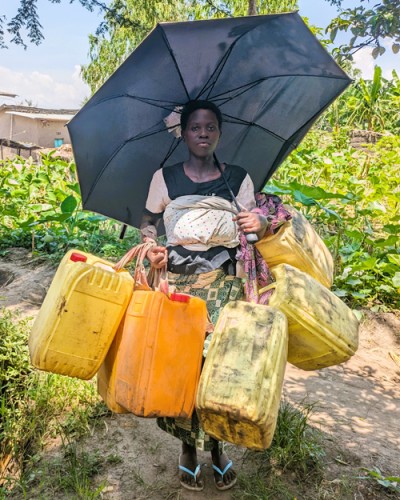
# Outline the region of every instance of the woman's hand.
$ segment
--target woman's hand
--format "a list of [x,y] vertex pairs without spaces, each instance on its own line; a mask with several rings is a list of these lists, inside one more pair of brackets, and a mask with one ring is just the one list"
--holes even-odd
[[266,217],[262,215],[255,213],[247,211],[243,211],[235,215],[237,216],[232,219],[237,222],[239,229],[245,233],[256,233],[259,239],[263,237],[268,225]]
[[164,267],[167,263],[168,259],[168,252],[166,248],[162,246],[152,246],[148,251],[146,256],[151,266],[156,269],[160,269]]

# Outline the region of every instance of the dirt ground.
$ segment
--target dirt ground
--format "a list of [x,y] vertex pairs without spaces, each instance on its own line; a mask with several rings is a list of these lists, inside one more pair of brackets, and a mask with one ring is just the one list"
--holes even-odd
[[[364,318],[361,325],[359,350],[352,359],[341,365],[313,372],[305,372],[288,364],[285,375],[284,396],[290,402],[305,402],[317,404],[310,422],[323,433],[326,454],[324,465],[325,494],[318,498],[335,498],[335,487],[360,475],[363,467],[370,469],[377,466],[384,475],[400,476],[400,315],[393,313],[374,313],[363,310]],[[200,494],[180,490],[177,470],[179,442],[160,430],[152,419],[141,419],[131,415],[108,415],[97,429],[82,444],[83,448],[104,455],[117,457],[115,462],[107,466],[97,477],[96,482],[106,481],[107,485],[103,492],[103,498],[123,500],[138,499],[231,499],[237,489],[221,493],[215,490],[209,454],[199,453],[206,480],[205,490]],[[55,270],[48,263],[32,258],[25,249],[13,249],[0,258],[0,305],[20,310],[24,315],[35,316],[45,296]],[[345,495],[343,487],[338,498],[386,498],[386,492],[375,488],[369,489],[365,481],[361,481]],[[229,445],[229,453],[239,473],[251,471],[252,464],[243,460],[245,450]],[[50,455],[58,454],[59,446],[54,442],[46,452]],[[313,495],[304,495],[297,498],[317,498]]]

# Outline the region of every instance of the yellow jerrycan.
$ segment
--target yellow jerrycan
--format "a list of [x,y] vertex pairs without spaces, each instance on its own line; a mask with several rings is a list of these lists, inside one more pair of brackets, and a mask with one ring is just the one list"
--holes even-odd
[[204,431],[218,440],[222,440],[251,449],[260,450],[268,448],[271,444],[276,425],[287,358],[287,345],[288,341],[287,320],[284,314],[272,307],[239,301],[227,304],[222,310],[216,325],[201,375],[196,401],[196,408]]
[[266,236],[255,244],[268,266],[273,267],[280,264],[287,263],[307,273],[329,289],[332,285],[333,281],[334,266],[333,259],[328,249],[323,241],[306,218],[299,212],[291,206],[284,205],[286,209],[291,213],[292,219],[281,226],[275,234]]
[[287,264],[282,264],[270,269],[276,282],[260,290],[260,294],[267,289],[273,288],[274,292],[270,298],[269,305],[281,310],[288,317],[289,339],[288,361],[297,367],[306,370],[314,370],[342,363],[354,355],[358,347],[358,333],[359,323],[351,309],[341,300],[329,290],[307,274]]
[[112,263],[79,250],[71,250],[63,258],[57,270],[44,301],[32,328],[29,339],[29,349],[32,364],[39,369],[82,379],[90,379],[95,375],[106,355],[132,295],[134,282],[128,271],[114,272]]

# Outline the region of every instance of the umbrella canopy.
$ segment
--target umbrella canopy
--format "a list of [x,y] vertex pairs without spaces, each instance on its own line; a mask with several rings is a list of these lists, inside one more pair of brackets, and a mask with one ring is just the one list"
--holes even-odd
[[257,189],[261,189],[282,161],[299,143],[318,116],[352,81],[339,67],[310,31],[297,13],[159,24],[68,124],[77,167],[84,208],[103,214],[138,228],[146,200],[148,187],[155,171],[165,164],[171,165],[187,159],[187,147],[173,134],[164,121],[178,107],[194,99],[210,99],[220,107],[223,117],[222,136],[216,152],[220,161],[244,167],[249,173]]

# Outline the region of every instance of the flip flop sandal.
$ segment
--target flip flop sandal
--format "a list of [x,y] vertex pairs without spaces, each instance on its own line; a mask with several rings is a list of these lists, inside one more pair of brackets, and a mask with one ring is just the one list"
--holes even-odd
[[[223,483],[223,478],[227,471],[231,468],[233,464],[231,460],[230,460],[222,472],[219,467],[215,466],[217,465],[212,464],[212,468],[221,476],[221,480]],[[234,478],[231,482],[227,484],[223,484],[223,486],[218,486],[217,481],[214,476],[214,480],[216,488],[221,491],[227,490],[231,488],[235,485],[237,481],[237,477]]]
[[179,457],[179,462],[178,466],[180,470],[188,474],[193,477],[197,485],[193,486],[181,480],[180,481],[181,486],[189,490],[194,491],[202,491],[204,488],[204,482],[203,480],[203,484],[198,484],[198,482],[197,482],[200,478],[199,476],[201,471],[201,467],[199,463],[194,471],[194,472],[180,464],[181,454]]

